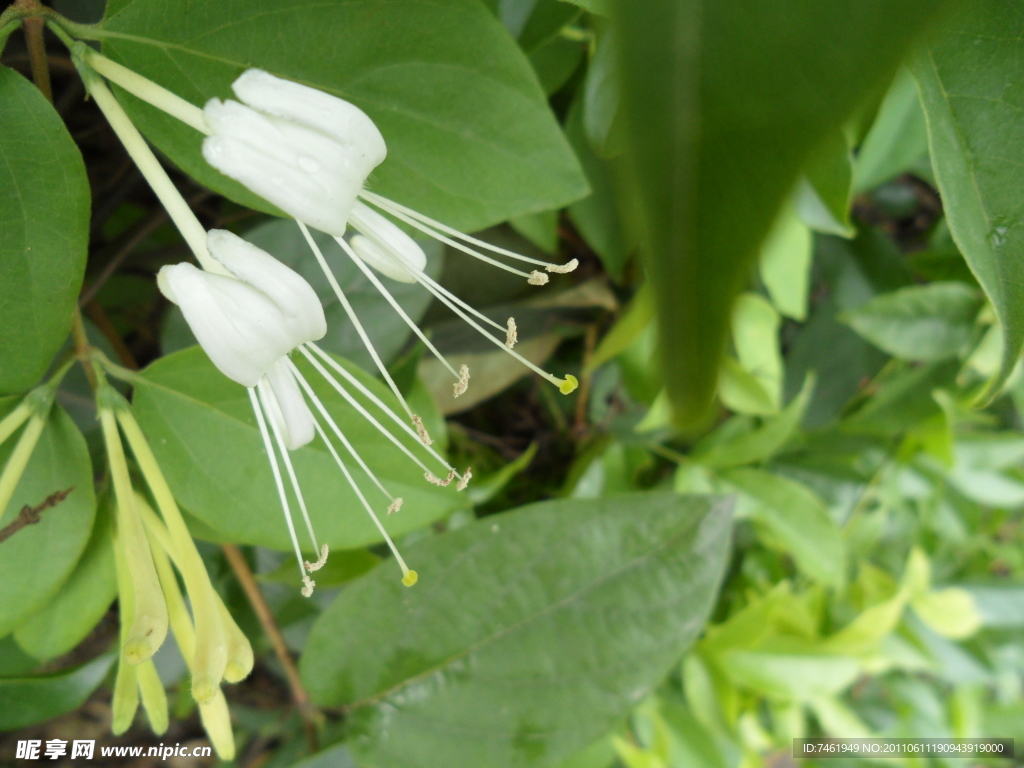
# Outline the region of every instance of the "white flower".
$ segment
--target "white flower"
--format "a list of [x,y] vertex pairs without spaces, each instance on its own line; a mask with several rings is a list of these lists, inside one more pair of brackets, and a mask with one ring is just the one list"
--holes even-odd
[[235,277],[211,274],[186,263],[162,267],[158,275],[158,285],[167,298],[180,306],[188,324],[215,366],[229,378],[249,388],[254,387],[266,377],[274,396],[271,407],[272,417],[283,431],[287,447],[293,450],[312,441],[314,434],[313,419],[284,360],[285,356],[300,344],[322,338],[326,332],[326,321],[317,295],[302,277],[267,253],[227,231],[215,229],[208,234],[207,245],[211,255]]
[[[381,212],[452,247],[526,279],[532,286],[548,283],[547,272],[564,273],[576,269],[576,260],[564,265],[550,264],[502,249],[462,233],[365,189],[366,176],[387,156],[383,137],[367,115],[350,103],[313,88],[279,78],[259,70],[248,70],[234,82],[232,88],[241,102],[210,100],[203,113],[212,135],[203,141],[203,155],[211,165],[296,218],[335,292],[382,374],[427,446],[430,441],[377,354],[305,225],[330,233],[396,311],[455,378],[453,393],[456,398],[466,390],[470,374],[464,365],[457,372],[401,308],[369,267],[393,280],[421,283],[432,295],[487,338],[567,394],[577,387],[573,375],[558,379],[511,350],[518,338],[513,317],[503,326],[467,304],[425,274],[426,256],[417,243]],[[484,251],[543,267],[546,271],[521,271],[480,251]],[[342,238],[348,224],[359,233],[348,241]]]
[[[215,366],[229,378],[247,387],[305,586],[303,592],[308,597],[316,584],[308,576],[326,562],[327,545],[319,546],[289,453],[320,437],[393,552],[403,572],[403,582],[411,586],[418,578],[406,565],[328,436],[328,429],[388,501],[388,514],[399,510],[403,501],[389,493],[354,449],[288,354],[297,350],[342,397],[434,481],[446,485],[458,478],[457,488],[463,491],[470,477],[469,470],[460,475],[430,446],[420,422],[414,431],[350,373],[311,342],[325,335],[326,325],[319,297],[302,277],[269,254],[229,232],[214,230],[207,235],[207,250],[232,276],[213,274],[184,263],[162,268],[157,278],[161,291],[181,308],[189,326]],[[423,461],[405,446],[351,393],[353,388],[410,436],[423,442],[425,451],[447,471],[447,481],[439,481]],[[314,549],[320,556],[314,563],[303,560],[283,479],[286,475],[301,512]],[[312,403],[320,418],[310,411]]]

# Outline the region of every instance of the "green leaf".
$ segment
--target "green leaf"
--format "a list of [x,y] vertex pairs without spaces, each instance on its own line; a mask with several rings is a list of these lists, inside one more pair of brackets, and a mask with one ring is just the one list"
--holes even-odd
[[722,472],[722,478],[755,501],[751,513],[753,519],[767,528],[776,546],[791,555],[800,569],[813,578],[832,586],[842,585],[845,576],[844,553],[839,531],[821,500],[805,486],[788,478],[752,468],[740,468]]
[[580,42],[559,36],[529,53],[530,61],[546,94],[551,95],[560,90],[568,81],[579,66],[585,51],[584,45]]
[[954,357],[968,345],[974,336],[976,318],[983,302],[976,290],[962,283],[954,282],[938,282],[920,286],[912,286],[882,295],[839,317],[860,335],[884,351],[902,359],[916,361],[935,361]]
[[116,597],[117,589],[111,534],[110,516],[105,505],[100,505],[90,540],[76,567],[55,597],[41,610],[33,615],[16,630],[14,636],[19,645],[28,653],[44,661],[67,653],[89,634],[106,612]]
[[[84,438],[61,407],[54,405],[33,453],[7,508],[0,517],[0,528],[17,518],[23,506],[37,506],[54,492],[74,488],[64,501],[41,513],[40,522],[25,527],[0,544],[0,636],[7,634],[50,601],[73,570],[89,540],[95,514],[92,468]],[[0,449],[0,467],[6,463],[21,433],[15,433]],[[11,411],[21,398],[0,399],[0,415]]]
[[815,695],[841,693],[857,678],[861,670],[860,663],[849,657],[814,653],[814,645],[788,654],[782,648],[774,652],[735,650],[726,652],[717,660],[735,685],[772,698],[786,700],[806,700]]
[[561,0],[564,2],[569,2],[595,14],[607,16],[611,14],[611,0]]
[[543,251],[549,254],[554,254],[557,250],[559,240],[558,231],[558,210],[551,210],[521,216],[510,219],[509,224],[518,232]]
[[591,190],[590,195],[573,203],[569,208],[569,215],[587,244],[598,254],[605,269],[616,281],[620,281],[631,251],[635,246],[625,229],[617,209],[614,171],[609,162],[598,156],[591,147],[583,127],[582,108],[577,100],[570,109],[566,122],[566,133],[586,174]]
[[708,447],[698,444],[691,455],[693,460],[711,468],[726,468],[759,462],[771,458],[792,436],[799,426],[806,408],[814,389],[815,376],[809,374],[800,393],[778,414],[765,419],[758,428],[725,440],[716,441]]
[[856,232],[850,221],[853,166],[853,159],[843,131],[837,128],[827,133],[822,143],[812,152],[805,167],[805,176],[798,185],[796,195],[796,205],[801,218],[807,225],[816,231],[848,238],[854,236]]
[[107,674],[115,657],[114,653],[108,653],[78,667],[52,674],[14,678],[0,678],[0,698],[5,704],[0,710],[0,731],[14,730],[39,723],[77,709],[97,687]]
[[732,313],[732,335],[739,366],[727,365],[722,368],[724,374],[720,387],[720,394],[725,405],[738,412],[762,415],[778,412],[780,406],[782,383],[782,361],[779,347],[778,334],[781,318],[772,305],[757,294],[746,293],[736,299]]
[[0,290],[0,394],[25,391],[39,382],[70,331],[72,314],[83,279],[89,235],[90,190],[81,155],[57,113],[35,86],[15,71],[0,66],[0,262],[2,270]]
[[859,194],[874,188],[912,167],[928,150],[927,128],[916,85],[909,71],[902,67],[898,72],[883,101],[870,130],[858,150],[854,168],[853,183],[854,194]]
[[796,216],[794,211],[788,207],[783,209],[761,248],[759,265],[760,275],[776,308],[782,315],[801,321],[806,320],[811,266],[813,253],[812,236],[807,226]]
[[421,574],[415,589],[404,589],[392,569],[380,568],[347,588],[314,625],[301,661],[302,677],[314,699],[325,706],[346,706],[351,728],[350,745],[358,762],[384,768],[422,764],[422,755],[442,755],[448,768],[498,768],[553,764],[594,741],[619,723],[629,708],[646,695],[692,642],[709,613],[726,563],[730,525],[729,502],[716,497],[684,497],[673,494],[632,494],[593,500],[547,502],[489,517],[410,548],[405,557]]
[[586,373],[591,373],[601,365],[613,359],[629,348],[650,323],[654,315],[653,297],[649,284],[644,284],[637,292],[627,308],[617,322],[602,339],[585,369]]
[[618,47],[617,34],[614,25],[600,23],[595,26],[596,38],[592,56],[589,62],[582,92],[582,124],[589,144],[600,157],[613,157],[621,152],[622,121],[620,116],[620,103],[622,86],[617,51]]
[[[175,496],[184,509],[230,540],[288,550],[291,546],[269,465],[245,388],[224,377],[197,346],[157,360],[134,381],[136,415]],[[469,503],[452,488],[438,488],[426,482],[421,471],[326,384],[301,356],[295,361],[348,440],[392,494],[405,500],[402,510],[385,520],[392,536],[420,527]],[[290,454],[318,539],[333,548],[353,549],[383,540],[323,444],[318,440]],[[388,503],[341,447],[339,453],[379,515],[385,511]],[[341,363],[395,412],[402,411],[393,395],[374,379],[350,363]],[[400,440],[442,475],[441,465],[429,459],[415,440],[403,434]],[[395,425],[370,406],[380,422]]]
[[1020,119],[1024,95],[1009,85],[1019,73],[1024,41],[1007,31],[1017,29],[1024,20],[1024,7],[995,0],[978,0],[950,16],[944,31],[912,64],[926,116],[931,157],[951,234],[995,309],[1005,335],[1001,371],[988,383],[987,398],[995,397],[1011,374],[1024,346],[1024,198],[1020,194],[1020,171],[1017,158],[1024,156],[1024,123]]
[[[586,194],[586,182],[550,110],[529,63],[499,23],[478,0],[450,0],[440,3],[399,0],[381,4],[347,0],[312,6],[302,0],[203,0],[189,4],[188,13],[168,13],[164,0],[136,0],[104,21],[104,53],[200,106],[212,97],[230,97],[230,83],[248,67],[258,67],[279,76],[296,80],[352,102],[373,118],[389,146],[388,158],[371,176],[373,190],[462,230],[472,230],[525,213],[560,207]],[[248,206],[268,211],[267,205],[208,166],[200,155],[201,137],[196,131],[121,92],[126,109],[145,135],[185,171],[210,188]],[[282,44],[283,35],[295,44]]]
[[781,13],[777,3],[761,0],[741,4],[691,0],[619,0],[614,5],[620,41],[628,159],[638,208],[646,261],[658,301],[664,374],[680,426],[699,423],[712,407],[721,356],[725,353],[732,301],[747,281],[750,267],[785,197],[790,193],[811,151],[847,120],[876,84],[891,74],[909,43],[940,6],[939,0],[871,0],[853,3],[836,0],[794,0]]
[[520,47],[528,53],[532,53],[553,40],[564,27],[580,15],[580,11],[571,5],[557,0],[529,0],[525,3],[513,0],[516,5],[530,5],[530,13],[520,31],[516,34]]

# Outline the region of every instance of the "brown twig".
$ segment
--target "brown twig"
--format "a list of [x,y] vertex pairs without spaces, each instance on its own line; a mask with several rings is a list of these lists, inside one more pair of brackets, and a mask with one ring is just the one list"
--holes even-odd
[[286,645],[283,636],[243,554],[234,544],[222,544],[222,550],[245,593],[282,666],[295,703],[303,720],[309,748],[311,753],[318,751],[317,723],[320,716],[303,686],[296,666]]
[[74,485],[65,490],[55,492],[49,496],[41,503],[34,507],[27,505],[23,506],[17,518],[0,530],[0,543],[4,542],[20,530],[30,525],[40,522],[42,512],[61,503],[74,489]]

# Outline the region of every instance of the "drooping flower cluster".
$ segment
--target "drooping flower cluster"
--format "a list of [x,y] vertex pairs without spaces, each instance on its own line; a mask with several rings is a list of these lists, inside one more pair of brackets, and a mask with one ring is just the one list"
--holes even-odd
[[[308,575],[324,564],[328,546],[319,547],[289,454],[319,436],[396,556],[405,584],[412,586],[418,576],[405,564],[328,434],[333,437],[388,500],[388,513],[399,510],[402,500],[391,495],[353,448],[289,356],[298,352],[348,403],[423,470],[427,481],[464,490],[472,472],[459,473],[432,448],[429,434],[396,385],[308,229],[312,227],[332,235],[352,261],[452,375],[455,398],[467,390],[470,372],[464,364],[457,372],[392,297],[377,273],[388,279],[420,285],[485,337],[568,394],[577,386],[574,376],[554,377],[513,351],[518,331],[513,317],[501,326],[427,276],[424,250],[394,222],[400,222],[467,254],[543,286],[550,272],[572,272],[577,262],[559,265],[528,258],[459,232],[366,189],[366,178],[387,156],[385,140],[370,118],[354,105],[329,94],[254,69],[246,71],[231,86],[238,100],[211,100],[202,110],[84,46],[77,53],[83,79],[190,245],[203,270],[184,263],[163,268],[158,280],[161,291],[179,306],[201,345],[221,372],[248,389],[304,583],[303,593],[310,596],[315,583]],[[266,252],[225,231],[205,232],[169,182],[150,151],[93,70],[206,134],[202,155],[213,166],[294,217],[333,290],[383,378],[406,413],[404,421],[315,343],[326,331],[323,312],[309,284]],[[316,562],[303,561],[283,477],[285,473],[318,557]],[[443,471],[437,474],[391,432],[394,428],[414,438]],[[394,427],[386,427],[354,397],[353,390],[369,400]],[[502,256],[544,268],[524,272],[493,257]],[[344,238],[350,226],[356,233]]]

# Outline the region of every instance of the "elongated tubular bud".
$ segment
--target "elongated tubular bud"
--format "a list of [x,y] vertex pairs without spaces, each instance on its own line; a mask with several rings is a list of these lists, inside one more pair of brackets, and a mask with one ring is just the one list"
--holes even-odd
[[0,421],[0,444],[6,441],[8,437],[22,425],[32,415],[32,408],[27,400],[23,400],[19,405]]
[[[191,674],[195,650],[196,640],[195,631],[166,553],[161,547],[154,548],[154,560],[167,600],[170,626]],[[235,748],[226,701],[219,687],[209,702],[199,704],[200,716],[206,731],[220,759],[224,761],[231,761],[235,755]]]
[[224,679],[230,683],[236,683],[246,678],[252,670],[254,663],[254,656],[250,642],[234,621],[219,595],[215,595],[216,602],[227,637],[227,663],[224,674]]
[[111,529],[115,562],[115,568],[118,590],[118,606],[120,622],[119,635],[122,650],[119,654],[118,667],[114,686],[112,704],[112,731],[116,736],[126,731],[132,724],[139,702],[136,668],[128,663],[123,652],[123,645],[133,613],[133,590],[125,556],[118,535]]
[[139,703],[139,694],[137,682],[136,667],[128,663],[122,652],[120,656],[114,687],[112,702],[112,719],[111,730],[114,735],[120,735],[130,728],[134,719]]
[[133,594],[133,614],[127,633],[122,642],[122,652],[130,664],[137,664],[151,657],[163,643],[168,627],[167,607],[160,586],[142,521],[137,509],[127,464],[113,412],[109,407],[101,407],[99,412],[100,420],[109,460],[116,500],[118,537],[124,555]]
[[[210,580],[204,564],[169,487],[151,450],[127,403],[117,410],[118,420],[159,509],[169,537],[169,552],[175,557],[192,603],[198,640],[196,650],[201,662],[194,665],[197,670],[206,669],[202,674],[193,674],[193,697],[201,703],[201,696],[211,695],[207,680],[215,679],[218,686],[227,664],[229,637],[215,603],[219,598]],[[196,679],[200,680],[200,691],[196,690]]]
[[35,414],[30,418],[26,427],[7,462],[0,477],[0,515],[2,515],[10,501],[29,461],[46,423],[46,414]]
[[[228,657],[227,635],[216,607],[216,595],[207,578],[205,587],[203,580],[195,580],[193,591],[186,582],[196,620],[196,629],[190,662],[193,698],[200,704],[211,699],[223,679]],[[166,528],[142,497],[136,499],[137,508],[144,521],[148,533],[156,545],[153,549],[155,560],[165,553],[170,556],[184,576],[184,568],[177,549]]]
[[169,724],[167,696],[154,664],[151,659],[136,665],[135,671],[143,707],[146,712],[152,732],[159,736],[166,732]]

